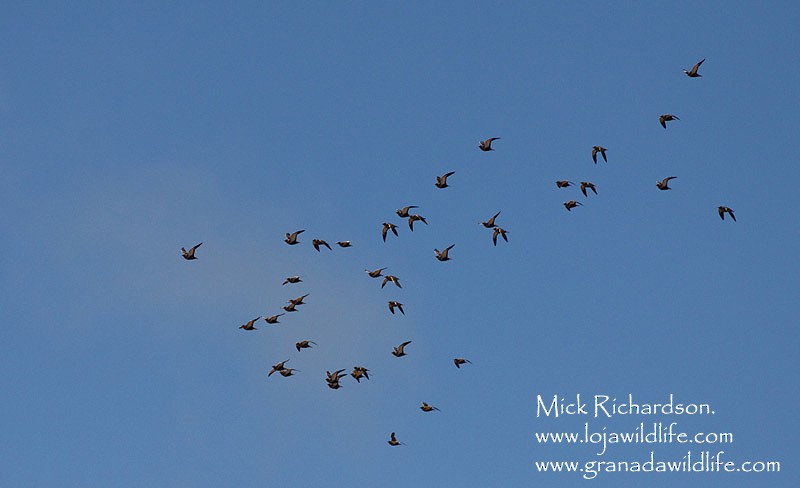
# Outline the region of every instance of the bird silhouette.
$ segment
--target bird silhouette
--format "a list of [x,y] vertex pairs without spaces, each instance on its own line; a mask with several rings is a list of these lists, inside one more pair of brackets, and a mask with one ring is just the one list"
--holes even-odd
[[283,283],[283,285],[289,283],[293,284],[297,283],[302,282],[301,277],[299,276],[294,276],[290,277],[287,277]]
[[453,363],[454,361],[455,366],[460,369],[461,365],[467,363],[471,364],[471,361],[468,360],[463,358],[454,358]]
[[381,268],[371,271],[366,269],[364,270],[370,277],[375,278],[382,276],[382,271],[387,269],[389,268],[383,267],[385,268]]
[[700,66],[705,60],[705,58],[704,58],[693,66],[690,70],[683,69],[683,71],[688,77],[693,78],[697,77],[701,77],[703,76],[697,73],[698,69]]
[[343,376],[344,368],[333,373],[327,372],[326,382],[329,388],[334,389],[338,389],[342,386],[339,383],[339,379]]
[[497,239],[498,235],[502,237],[505,242],[509,242],[508,241],[507,235],[508,231],[504,229],[499,227],[495,227],[493,232],[493,236],[492,236],[494,247],[497,243]]
[[347,248],[352,246],[352,245],[351,241],[337,241],[336,244],[343,248]]
[[411,231],[413,232],[413,223],[416,221],[420,221],[427,225],[428,225],[426,219],[419,215],[413,214],[408,217],[408,224]]
[[437,260],[441,261],[445,261],[450,260],[449,255],[449,250],[453,248],[455,244],[452,244],[446,248],[442,251],[437,250],[439,249],[434,249],[435,255]]
[[289,300],[290,303],[296,306],[302,305],[305,304],[304,299],[310,294],[306,294],[299,297],[292,299]]
[[604,161],[607,162],[607,159],[606,154],[607,148],[605,148],[601,146],[593,146],[592,151],[592,157],[595,164],[597,163],[597,153],[599,152],[601,155]]
[[298,352],[305,348],[311,348],[311,344],[317,345],[316,344],[316,343],[312,341],[308,340],[303,340],[298,342],[297,343],[296,341],[295,346]]
[[360,366],[355,366],[350,374],[359,384],[361,378],[366,378],[364,379],[369,380],[368,369],[364,367]]
[[268,374],[268,376],[270,376],[274,373],[281,370],[285,369],[285,363],[289,361],[289,359],[287,359],[272,366],[272,368]]
[[479,148],[483,151],[490,151],[494,150],[492,147],[492,142],[501,139],[498,137],[493,137],[489,138],[484,141],[479,141]]
[[412,342],[413,341],[406,341],[399,345],[394,347],[393,350],[392,354],[397,357],[401,357],[407,355],[404,351],[405,346],[406,346]]
[[195,256],[195,252],[203,243],[201,242],[189,249],[189,251],[182,247],[180,249],[182,256],[185,260],[193,260],[198,258]]
[[327,377],[326,378],[326,382],[329,388],[334,389],[338,389],[342,386],[339,383],[339,379],[345,375],[341,374],[346,370],[342,369],[331,374],[328,370],[326,373]]
[[671,114],[664,114],[659,116],[659,121],[662,126],[662,127],[666,129],[666,123],[667,121],[680,120],[678,117]]
[[498,212],[485,222],[481,222],[482,225],[487,228],[492,228],[496,226],[495,223],[496,218],[500,215],[501,211],[498,211]]
[[406,315],[404,313],[403,304],[399,302],[395,301],[390,301],[389,300],[388,305],[390,311],[394,316],[395,312],[395,308],[399,309],[400,312],[404,315]]
[[326,381],[337,381],[342,377],[346,375],[344,374],[343,374],[345,370],[346,369],[342,369],[338,370],[333,373],[326,371]]
[[300,230],[293,233],[285,233],[286,237],[284,241],[288,244],[291,245],[295,245],[299,243],[297,239],[299,234],[305,231],[306,230]]
[[670,177],[665,178],[662,180],[657,182],[656,185],[659,190],[670,190],[672,189],[668,186],[668,182],[673,179],[676,179],[677,177],[672,176]]
[[278,314],[267,317],[264,318],[265,322],[269,324],[274,324],[279,323],[279,322],[278,318],[283,315],[286,315],[283,313],[279,314]]
[[587,188],[592,190],[596,195],[598,193],[597,192],[594,184],[590,182],[584,182],[581,182],[580,186],[581,192],[582,192],[584,196],[588,196],[587,192]]
[[384,242],[386,241],[387,234],[390,229],[392,233],[396,236],[398,236],[397,228],[396,225],[391,223],[387,222],[383,223],[382,233],[382,237]]
[[570,181],[566,180],[560,180],[556,181],[557,188],[565,188],[575,184]]
[[399,442],[396,438],[395,432],[390,433],[390,438],[388,442],[390,446],[406,445],[403,443]]
[[578,205],[582,205],[581,203],[574,200],[569,200],[571,201],[565,202],[563,204],[568,211],[571,211],[572,208],[576,208]]
[[320,246],[322,246],[326,247],[330,250],[332,250],[330,246],[325,240],[319,239],[312,239],[312,244],[315,250],[318,252],[320,251]]
[[456,172],[452,171],[446,173],[441,176],[436,176],[436,180],[435,185],[436,187],[441,189],[446,188],[449,186],[447,182],[448,177],[449,177],[455,174],[455,173]]
[[258,329],[254,327],[254,323],[262,317],[260,316],[256,318],[249,321],[245,324],[240,326],[239,328],[247,331],[256,330]]
[[396,209],[396,214],[401,218],[405,218],[409,217],[409,210],[413,208],[419,208],[418,206],[412,205],[408,205],[410,206],[406,206],[401,209]]
[[733,220],[736,221],[736,218],[732,209],[726,206],[719,206],[718,208],[718,212],[721,219],[724,220],[725,216],[725,213],[728,213]]
[[398,288],[403,288],[400,284],[399,280],[396,276],[390,275],[386,275],[381,286],[382,289],[387,283],[387,282],[391,282],[395,284]]
[[433,406],[430,405],[425,402],[422,402],[422,404],[419,408],[424,412],[430,412],[436,410],[436,411],[440,411],[437,407]]

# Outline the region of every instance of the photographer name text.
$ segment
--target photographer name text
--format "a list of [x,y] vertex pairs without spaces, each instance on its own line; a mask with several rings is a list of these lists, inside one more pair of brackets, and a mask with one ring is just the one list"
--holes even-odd
[[707,403],[683,403],[675,400],[674,394],[669,394],[667,398],[657,403],[639,402],[634,399],[633,394],[628,394],[626,398],[619,399],[608,395],[598,394],[587,397],[577,394],[567,397],[556,395],[551,397],[538,394],[537,399],[536,417],[551,417],[556,418],[566,415],[590,415],[595,418],[602,417],[610,418],[615,416],[638,415],[711,415],[715,413]]

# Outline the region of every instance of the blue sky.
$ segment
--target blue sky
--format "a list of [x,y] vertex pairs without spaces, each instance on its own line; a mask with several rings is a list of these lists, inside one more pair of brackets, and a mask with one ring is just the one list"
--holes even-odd
[[[207,2],[80,3],[37,2],[9,5],[0,20],[0,151],[2,360],[0,483],[4,486],[576,486],[797,486],[796,360],[798,311],[796,118],[800,72],[796,60],[798,10],[788,2],[564,3],[332,3],[241,2],[227,8]],[[676,421],[688,431],[733,432],[734,445],[712,446],[734,461],[781,461],[780,474],[603,474],[585,483],[577,474],[538,474],[535,460],[636,460],[651,448],[620,445],[599,459],[588,446],[537,445],[534,432],[581,430],[585,418],[536,419],[536,394],[572,397],[580,392],[663,402],[671,392],[682,402],[710,403],[717,414],[707,417],[614,418],[597,426],[625,432],[643,421]],[[236,329],[250,318],[278,313],[288,299],[308,292],[307,306],[253,332]],[[344,379],[340,390],[326,388],[323,373],[360,364],[370,369],[370,381]],[[510,240],[492,247],[491,232],[477,224],[497,212]],[[393,210],[411,204],[430,222],[411,231]],[[401,278],[402,290],[369,278],[362,270],[382,267]],[[559,179],[595,182],[598,196],[554,186]],[[353,248],[313,251],[311,239],[352,240]],[[289,358],[298,375],[265,377],[272,364]],[[680,459],[687,449],[672,445],[653,448],[662,457]],[[177,250],[203,241],[196,261],[184,261]],[[591,163],[592,145],[608,147],[608,163]],[[400,236],[380,241],[384,221],[397,223]],[[283,244],[284,233],[306,228],[297,247]],[[680,71],[705,58],[700,78],[690,79]],[[437,262],[432,251],[455,243],[449,262]],[[719,204],[734,208],[738,222],[717,217]],[[434,188],[435,176],[454,170],[447,189]],[[402,301],[407,315],[390,315],[387,300]],[[497,136],[494,152],[480,152],[477,142]],[[408,339],[407,357],[391,357],[392,347]],[[673,175],[672,191],[657,191],[655,181]],[[665,112],[680,116],[664,130],[656,119]],[[318,346],[297,353],[294,342],[310,338]],[[385,443],[393,430],[407,446],[392,448]],[[423,400],[442,409],[426,415],[417,408]],[[459,355],[473,362],[458,371],[451,363]],[[572,198],[584,204],[569,213],[561,204]],[[280,285],[290,275],[302,275],[302,284]]]

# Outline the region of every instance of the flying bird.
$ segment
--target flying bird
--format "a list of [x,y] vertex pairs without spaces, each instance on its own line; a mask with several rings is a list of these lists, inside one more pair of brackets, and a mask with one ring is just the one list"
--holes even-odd
[[311,348],[311,344],[317,345],[316,344],[316,343],[312,341],[308,340],[303,340],[298,342],[297,343],[296,341],[295,346],[298,352],[305,348]]
[[285,242],[290,245],[294,245],[300,243],[297,239],[299,234],[303,232],[304,232],[304,230],[300,230],[293,233],[286,233],[285,236],[286,234]]
[[278,318],[283,315],[284,315],[284,313],[280,313],[282,314],[273,315],[269,317],[265,317],[264,320],[269,324],[274,324],[279,323],[279,322]]
[[396,210],[396,214],[401,218],[405,218],[409,217],[409,210],[413,208],[418,208],[420,207],[414,205],[410,205],[408,206],[401,208],[403,209],[398,209]]
[[382,276],[382,271],[387,269],[389,268],[383,267],[385,268],[381,268],[371,271],[366,269],[363,271],[367,272],[370,277],[375,278]]
[[499,211],[487,221],[480,223],[486,228],[492,228],[496,226],[495,223],[496,218],[500,215],[501,212]]
[[315,250],[318,252],[320,251],[320,246],[324,246],[328,248],[330,250],[332,250],[328,243],[324,240],[320,239],[312,239],[312,244]]
[[336,244],[343,248],[351,247],[352,246],[351,241],[337,241]]
[[393,232],[395,236],[398,236],[397,228],[395,224],[385,222],[384,224],[383,222],[382,235],[384,243],[386,241],[387,233],[391,230],[392,234]]
[[368,369],[361,366],[355,366],[350,374],[359,384],[361,378],[369,379],[368,373]]
[[437,250],[439,249],[434,249],[435,255],[436,255],[436,259],[440,261],[445,261],[450,260],[449,255],[448,257],[449,250],[453,248],[454,244],[449,246],[442,251]]
[[607,159],[606,154],[607,148],[605,148],[601,146],[593,146],[592,151],[592,157],[595,164],[597,163],[597,153],[599,152],[601,155],[604,161],[607,162]]
[[662,180],[657,182],[656,185],[659,190],[670,190],[672,189],[668,186],[668,182],[673,179],[676,179],[677,177],[672,176],[670,177],[665,178]]
[[183,258],[187,260],[193,260],[198,258],[195,255],[195,253],[196,249],[200,247],[203,243],[202,242],[194,246],[188,251],[183,247],[181,247],[181,253]]
[[390,433],[390,440],[386,442],[388,442],[390,446],[392,446],[405,445],[405,444],[400,442],[396,439],[395,432]]
[[411,231],[413,232],[413,223],[416,221],[420,221],[428,225],[426,219],[419,215],[413,214],[408,217],[408,224]]
[[387,282],[391,282],[395,284],[398,288],[402,288],[397,277],[392,275],[386,275],[381,286],[382,289],[387,283]]
[[302,282],[301,277],[299,276],[294,276],[290,277],[287,277],[283,283],[283,285],[289,283],[293,284],[297,283]]
[[447,178],[455,174],[455,171],[450,171],[452,172],[448,172],[441,176],[436,176],[436,181],[435,185],[436,187],[441,189],[445,188],[449,186],[447,183]]
[[292,299],[289,300],[290,303],[296,306],[302,305],[305,304],[304,299],[310,294],[306,294],[299,297]]
[[338,389],[342,386],[339,383],[339,379],[345,375],[341,374],[346,370],[342,369],[332,373],[326,370],[326,382],[329,388],[334,389]]
[[683,69],[683,71],[688,77],[693,78],[697,77],[701,77],[703,76],[697,73],[699,66],[705,61],[705,57],[704,59],[695,64],[690,70]]
[[404,351],[405,346],[406,346],[412,342],[413,341],[408,341],[404,342],[398,346],[394,347],[393,350],[392,354],[397,357],[401,357],[407,355]]
[[565,188],[575,184],[567,180],[560,180],[556,181],[557,188]]
[[392,314],[395,314],[395,308],[398,308],[400,312],[404,315],[403,304],[399,302],[395,301],[389,301],[388,304],[389,309]]
[[671,114],[664,114],[659,116],[659,121],[662,126],[662,127],[666,129],[666,123],[667,121],[680,120],[678,117]]
[[581,192],[582,192],[584,196],[588,196],[587,192],[587,188],[592,190],[596,195],[598,193],[597,192],[594,184],[590,182],[584,182],[586,181],[580,183]]
[[284,377],[288,377],[292,376],[295,371],[299,372],[301,371],[293,368],[285,368],[279,371],[279,373]]
[[268,376],[276,372],[281,371],[286,368],[285,367],[285,363],[289,361],[289,359],[287,359],[272,366],[272,368],[268,374]]
[[574,200],[569,200],[571,201],[565,202],[563,204],[568,211],[571,211],[572,208],[576,208],[578,205],[582,205],[581,203]]
[[419,408],[424,412],[430,412],[436,410],[436,411],[440,411],[437,407],[433,406],[430,405],[425,402],[422,402],[422,404]]
[[509,242],[508,241],[507,235],[508,231],[504,229],[499,227],[495,227],[493,233],[493,238],[492,236],[494,247],[497,243],[497,239],[498,235],[502,237],[505,242]]
[[728,213],[733,220],[736,221],[736,218],[732,209],[726,206],[719,206],[718,208],[718,212],[721,219],[724,220],[725,216],[725,213]]
[[339,379],[343,376],[342,373],[346,370],[342,369],[334,373],[326,372],[327,377],[326,378],[326,382],[329,388],[334,389],[338,389],[342,386],[339,383]]
[[453,363],[454,361],[455,366],[460,369],[461,365],[467,363],[471,364],[471,361],[468,360],[463,358],[454,358]]
[[254,323],[262,317],[260,316],[256,318],[249,321],[245,324],[240,326],[239,328],[247,331],[256,330],[258,329],[254,327]]
[[297,311],[296,306],[296,304],[290,302],[289,304],[282,307],[286,312],[295,312]]
[[501,138],[497,137],[492,137],[490,138],[489,138],[484,141],[479,141],[479,148],[483,151],[490,151],[494,150],[491,146],[492,142]]

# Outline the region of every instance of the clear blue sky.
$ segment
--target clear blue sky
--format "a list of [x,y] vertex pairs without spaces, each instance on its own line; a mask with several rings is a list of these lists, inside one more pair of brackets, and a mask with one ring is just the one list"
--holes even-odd
[[[0,22],[0,311],[0,389],[0,486],[221,486],[603,486],[798,486],[798,252],[798,9],[793,3],[714,2],[519,2],[490,3],[372,2],[170,2],[108,3],[19,2],[5,6]],[[602,474],[588,483],[575,474],[538,474],[535,460],[635,460],[648,456],[651,446],[618,446],[597,458],[594,447],[536,444],[534,432],[582,430],[585,418],[536,419],[536,394],[571,397],[580,392],[663,402],[671,392],[682,402],[710,403],[717,414],[706,417],[619,417],[596,425],[621,432],[650,421],[677,422],[686,431],[733,432],[735,444],[710,446],[735,461],[781,461],[777,474]],[[278,313],[288,298],[310,294],[300,311],[249,333],[236,328],[253,317]],[[369,382],[346,377],[338,391],[326,388],[323,373],[360,364],[370,369]],[[510,240],[492,247],[491,232],[477,224],[497,212]],[[399,277],[404,288],[381,287],[362,270],[382,267]],[[393,210],[414,204],[430,225],[417,223],[413,234]],[[554,186],[559,179],[595,182],[599,195]],[[311,239],[352,240],[353,248],[313,251]],[[273,363],[289,358],[295,377],[265,376]],[[654,446],[662,458],[681,459],[686,446]],[[608,147],[608,163],[591,163],[592,145]],[[203,241],[195,261],[183,261],[178,250]],[[400,236],[380,241],[384,221],[398,223]],[[306,228],[297,247],[283,244],[284,233]],[[690,79],[680,71],[705,58],[700,78]],[[437,262],[432,251],[455,243],[449,262]],[[447,190],[434,188],[434,177],[455,170]],[[719,204],[734,208],[738,222],[717,217]],[[389,314],[387,300],[403,302],[406,316]],[[390,355],[393,346],[412,339],[403,359]],[[494,152],[480,152],[477,142],[497,136]],[[664,130],[657,121],[663,112],[680,116]],[[670,191],[657,191],[655,181],[674,175]],[[293,344],[304,338],[318,345],[298,353]],[[423,400],[441,409],[426,415],[417,408]],[[459,355],[473,362],[458,371],[451,362]],[[569,213],[561,204],[572,198],[584,204]],[[304,277],[300,284],[280,285],[291,274]],[[406,446],[387,446],[392,430]]]

